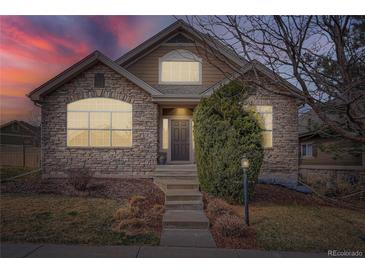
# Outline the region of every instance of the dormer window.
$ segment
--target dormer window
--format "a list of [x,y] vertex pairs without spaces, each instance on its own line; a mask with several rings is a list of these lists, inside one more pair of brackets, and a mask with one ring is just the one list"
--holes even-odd
[[198,57],[194,54],[189,51],[185,50],[174,50],[159,59],[159,84],[178,85],[200,85],[202,81],[202,59]]

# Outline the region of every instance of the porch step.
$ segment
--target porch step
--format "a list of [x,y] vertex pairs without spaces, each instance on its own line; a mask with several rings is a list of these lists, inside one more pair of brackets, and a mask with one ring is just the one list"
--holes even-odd
[[197,190],[199,188],[199,184],[195,182],[170,182],[165,184],[167,190],[177,189],[186,190],[193,189]]
[[194,200],[190,201],[166,201],[165,204],[165,209],[168,210],[201,210],[203,209],[203,205],[202,201]]
[[199,188],[199,184],[198,180],[196,180],[189,178],[177,178],[163,177],[161,178],[157,178],[157,181],[162,184],[167,188],[165,189],[197,189]]
[[154,177],[183,177],[181,178],[188,177],[197,177],[197,170],[196,165],[190,164],[186,164],[188,165],[158,165],[155,170],[154,173]]
[[166,229],[205,229],[209,228],[209,221],[205,214],[203,210],[167,210],[163,217],[163,227]]
[[181,171],[179,170],[190,171],[196,171],[197,169],[195,164],[183,164],[179,165],[178,164],[174,165],[157,165],[156,170],[157,171],[171,171],[176,170]]
[[196,178],[197,176],[197,172],[195,171],[185,171],[181,170],[171,171],[156,171],[155,169],[155,171],[153,174],[154,177],[168,177],[172,178],[176,177],[187,178]]
[[202,194],[197,190],[191,189],[182,189],[184,190],[178,189],[167,189],[165,195],[165,201],[202,201]]

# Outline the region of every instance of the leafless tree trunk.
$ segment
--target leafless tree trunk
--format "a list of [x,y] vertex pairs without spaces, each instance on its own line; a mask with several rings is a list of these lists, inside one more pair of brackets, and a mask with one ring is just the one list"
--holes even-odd
[[[206,51],[232,69],[223,71],[229,79],[238,74],[243,78],[247,72],[232,62],[232,60],[214,48],[224,46],[229,48],[229,54],[233,54],[244,61],[252,70],[255,77],[249,79],[252,83],[266,89],[272,85],[283,83],[283,78],[297,88],[288,90],[294,95],[303,100],[335,135],[360,143],[365,144],[365,17],[345,16],[190,16],[185,18],[185,22],[199,31],[201,42],[205,44]],[[269,84],[262,84],[260,69],[269,69],[274,73]]]

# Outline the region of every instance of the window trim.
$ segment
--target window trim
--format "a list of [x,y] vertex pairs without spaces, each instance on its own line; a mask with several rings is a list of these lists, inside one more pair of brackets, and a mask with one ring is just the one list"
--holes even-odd
[[[302,143],[300,148],[301,150],[300,152],[301,158],[314,158],[313,154],[313,143]],[[310,146],[312,147],[311,149],[311,153],[309,156],[308,152],[307,147]],[[303,148],[305,145],[305,156],[303,153]]]
[[[159,82],[157,82],[161,85],[202,85],[202,58],[201,58],[197,56],[193,53],[187,50],[183,50],[179,49],[180,50],[173,50],[169,52],[162,57],[159,58]],[[199,80],[194,82],[190,81],[162,81],[162,62],[197,62],[199,65]],[[186,54],[186,57],[181,55],[183,55]]]
[[[72,110],[68,111],[68,105],[79,101],[87,99],[100,98],[105,98],[103,97],[94,97],[92,98],[86,98],[75,101],[68,104],[67,103],[66,122],[66,144],[67,148],[72,148],[99,149],[103,149],[126,148],[133,148],[133,105],[131,110]],[[113,113],[131,113],[132,123],[130,130],[126,128],[122,129],[113,129],[112,124],[112,119]],[[68,118],[69,113],[88,113],[88,127],[84,128],[68,127]],[[69,137],[68,130],[86,130],[88,135],[87,140],[88,140],[87,145],[83,146],[78,145],[76,146],[69,145]],[[92,113],[109,113],[109,129],[97,128],[91,128],[90,122],[91,124],[90,115]],[[112,146],[112,135],[113,131],[127,131],[131,133],[131,137],[132,139],[130,145],[126,146]],[[97,131],[95,130],[102,131],[109,131],[109,146],[91,146],[91,131]],[[117,99],[109,98],[105,99],[110,99],[130,104],[131,103],[125,102]]]

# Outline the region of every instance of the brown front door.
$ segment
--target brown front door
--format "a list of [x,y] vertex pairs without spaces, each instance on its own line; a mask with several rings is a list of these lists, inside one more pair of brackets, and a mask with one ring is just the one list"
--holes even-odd
[[189,161],[190,139],[189,120],[171,120],[171,160],[174,161]]

